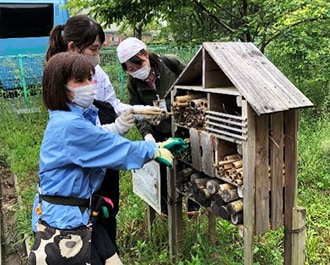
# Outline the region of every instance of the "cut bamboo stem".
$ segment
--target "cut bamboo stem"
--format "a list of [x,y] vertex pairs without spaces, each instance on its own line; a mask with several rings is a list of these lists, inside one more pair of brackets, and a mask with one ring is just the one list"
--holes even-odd
[[174,115],[174,112],[157,111],[138,111],[134,110],[133,113],[133,114],[148,115]]

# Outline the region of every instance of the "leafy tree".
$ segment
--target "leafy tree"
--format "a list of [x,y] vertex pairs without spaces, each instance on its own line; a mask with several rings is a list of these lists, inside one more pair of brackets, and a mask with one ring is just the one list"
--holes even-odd
[[268,44],[286,34],[299,26],[314,23],[329,23],[330,5],[327,0],[283,0],[279,1],[275,0],[236,0],[232,1],[222,0],[112,0],[71,0],[68,4],[69,8],[88,9],[89,14],[94,16],[98,20],[107,25],[115,22],[119,23],[124,21],[134,29],[134,35],[140,38],[143,29],[153,21],[166,20],[174,38],[178,42],[189,43],[193,42],[200,43],[204,41],[227,40],[250,42],[255,43],[263,53]]

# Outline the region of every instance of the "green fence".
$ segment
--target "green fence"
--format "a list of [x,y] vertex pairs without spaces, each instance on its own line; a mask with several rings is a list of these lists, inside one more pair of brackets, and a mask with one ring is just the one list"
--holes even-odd
[[[9,99],[17,104],[22,108],[30,108],[34,106],[34,97],[41,95],[41,85],[42,73],[45,61],[45,54],[33,54],[29,55],[5,56],[0,56],[0,62],[1,66],[0,71],[0,98]],[[126,82],[126,73],[124,73],[119,62],[116,57],[116,52],[115,47],[107,49],[103,49],[101,53],[101,65],[103,69],[108,75],[116,91],[117,97],[125,102],[127,98],[125,86]],[[149,51],[154,52],[160,55],[167,54],[175,54],[180,56],[187,64],[200,47],[189,47],[163,46],[148,46]]]

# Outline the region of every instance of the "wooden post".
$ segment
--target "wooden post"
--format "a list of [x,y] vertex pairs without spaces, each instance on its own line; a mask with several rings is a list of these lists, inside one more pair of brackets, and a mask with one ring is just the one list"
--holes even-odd
[[152,236],[152,226],[154,222],[156,213],[155,212],[155,211],[149,204],[147,210],[148,226],[148,231],[150,236]]
[[293,209],[296,205],[297,173],[297,142],[298,138],[297,134],[298,128],[298,110],[291,110],[286,112],[284,117],[285,127],[285,140],[284,138],[285,146],[285,196],[284,203],[285,201],[284,225],[285,229],[284,252],[284,265],[290,265],[294,264],[292,260],[292,253],[294,249],[292,245],[293,241],[293,235],[289,232],[293,230],[293,214],[292,216]]
[[302,265],[305,264],[305,255],[306,227],[306,209],[298,206],[293,209],[292,216],[293,220],[291,221],[293,222],[292,226],[293,230],[291,231],[292,237],[292,249],[293,249],[291,257],[292,264]]
[[256,157],[255,156],[256,150],[255,119],[254,112],[248,104],[246,100],[242,100],[242,117],[248,119],[248,141],[243,142],[242,146],[242,150],[244,159],[243,163],[244,173],[244,183],[243,196],[244,200],[243,211],[244,227],[243,231],[244,245],[244,265],[253,265],[253,245],[254,229],[255,207],[255,170],[254,166]]
[[168,223],[169,241],[169,245],[170,259],[174,262],[179,251],[180,250],[183,238],[183,228],[182,205],[182,196],[178,194],[175,187],[177,171],[176,173],[176,168],[174,165],[173,169],[167,168],[167,177],[168,199]]

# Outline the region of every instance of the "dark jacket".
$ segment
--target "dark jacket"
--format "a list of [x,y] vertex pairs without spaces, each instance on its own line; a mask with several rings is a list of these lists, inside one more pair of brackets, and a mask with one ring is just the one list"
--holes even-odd
[[[171,87],[177,78],[177,75],[174,73],[162,62],[156,74],[157,78],[155,84],[157,89],[155,90],[149,87],[146,82],[129,76],[127,83],[129,102],[129,104],[134,105],[153,105],[153,101],[157,99],[157,93],[161,100]],[[144,120],[137,122],[137,127],[143,138],[146,134],[151,133],[157,141],[165,140],[163,139],[171,136],[171,117],[167,118],[169,119],[164,120],[157,126],[152,126],[151,124]],[[179,57],[175,55],[166,55],[170,62],[172,67],[174,67],[181,73],[185,67],[185,65]],[[170,94],[169,92],[166,100],[167,110],[170,111],[171,109]]]

